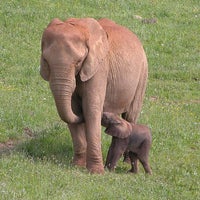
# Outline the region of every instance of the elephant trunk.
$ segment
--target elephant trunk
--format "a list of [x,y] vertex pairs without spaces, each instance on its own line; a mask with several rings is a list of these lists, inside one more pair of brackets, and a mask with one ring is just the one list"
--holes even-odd
[[81,123],[83,120],[81,116],[78,116],[73,112],[72,107],[71,100],[72,102],[72,95],[74,91],[76,86],[75,82],[75,78],[74,80],[64,79],[59,79],[57,78],[50,81],[50,87],[54,97],[58,113],[60,117],[64,122],[72,124],[73,123]]

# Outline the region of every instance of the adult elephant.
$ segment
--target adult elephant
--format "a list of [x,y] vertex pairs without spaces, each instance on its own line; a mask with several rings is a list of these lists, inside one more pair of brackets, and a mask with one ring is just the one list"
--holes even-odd
[[89,171],[93,173],[104,173],[101,149],[101,122],[102,112],[105,111],[120,114],[127,120],[131,122],[136,122],[141,109],[147,81],[148,69],[146,56],[141,43],[135,34],[123,27],[108,19],[104,19],[96,20],[92,18],[87,18],[77,19],[74,18],[63,21],[54,18],[44,31],[42,38],[42,43],[41,66],[40,72],[42,77],[49,82],[51,90],[53,94],[59,115],[63,121],[67,123],[71,133],[74,150],[73,164],[81,166],[86,166]]

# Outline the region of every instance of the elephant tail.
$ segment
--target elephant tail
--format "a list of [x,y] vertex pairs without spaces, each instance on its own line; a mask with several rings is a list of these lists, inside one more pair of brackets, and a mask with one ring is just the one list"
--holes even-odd
[[128,111],[122,115],[123,118],[128,121],[132,123],[136,124],[140,114],[142,107],[143,102],[146,89],[148,76],[148,66],[147,61],[145,61],[142,68],[139,80],[134,97],[132,102],[131,103]]

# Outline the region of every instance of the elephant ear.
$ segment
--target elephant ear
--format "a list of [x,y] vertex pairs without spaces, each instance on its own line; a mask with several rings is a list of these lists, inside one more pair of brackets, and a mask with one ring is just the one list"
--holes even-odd
[[132,128],[131,124],[124,120],[120,118],[120,120],[116,119],[115,118],[115,123],[112,123],[112,121],[106,129],[105,132],[109,135],[114,136],[120,138],[126,138],[131,134]]
[[44,80],[49,81],[49,79],[50,73],[48,64],[43,57],[44,56],[41,56],[40,63],[40,74]]
[[103,28],[101,26],[95,19],[91,18],[85,18],[83,19],[79,19],[78,22],[81,26],[85,27],[88,33],[87,36],[86,43],[88,50],[88,54],[83,63],[80,73],[80,77],[83,82],[88,80],[92,78],[95,74],[104,60],[108,52],[108,44],[107,35]]
[[[40,74],[44,80],[49,81],[50,72],[49,67],[47,62],[44,58],[42,54],[41,56],[40,63]],[[48,25],[47,28],[51,26],[63,24],[65,22],[63,22],[59,19],[58,18],[54,18]],[[45,35],[43,34],[42,38],[41,47],[41,48],[43,54],[44,46],[44,41]]]
[[64,24],[63,23],[63,21],[59,20],[61,19],[55,18],[48,24],[48,27],[54,25]]

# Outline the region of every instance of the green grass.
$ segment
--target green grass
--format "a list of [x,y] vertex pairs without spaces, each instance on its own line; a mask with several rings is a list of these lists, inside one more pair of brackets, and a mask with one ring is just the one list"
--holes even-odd
[[[15,140],[18,144],[14,150],[3,150],[0,145],[0,199],[32,199],[149,199],[199,199],[200,195],[200,114],[200,39],[199,35],[200,19],[200,4],[198,0],[159,1],[155,0],[139,1],[98,1],[84,0],[68,1],[64,0],[54,1],[48,1],[2,0],[0,4],[0,133],[0,143]],[[48,84],[39,76],[40,44],[41,36],[44,29],[53,17],[64,19],[71,17],[92,17],[96,18],[107,17],[129,28],[137,34],[143,43],[146,51],[149,63],[149,79],[143,109],[139,121],[151,127],[153,136],[153,144],[150,155],[150,162],[153,172],[153,176],[146,176],[141,166],[139,175],[125,174],[130,167],[120,161],[115,173],[106,172],[103,176],[91,175],[85,170],[71,166],[71,160],[73,155],[71,138],[66,126],[58,117]],[[102,132],[103,155],[105,159],[111,138]],[[135,14],[147,18],[157,18],[157,24],[143,24],[140,20],[136,19]]]

